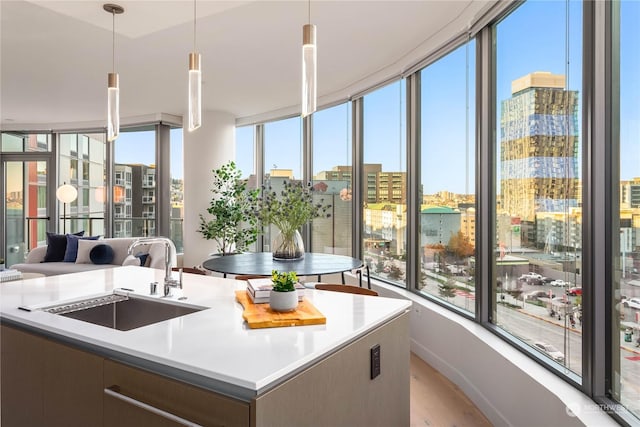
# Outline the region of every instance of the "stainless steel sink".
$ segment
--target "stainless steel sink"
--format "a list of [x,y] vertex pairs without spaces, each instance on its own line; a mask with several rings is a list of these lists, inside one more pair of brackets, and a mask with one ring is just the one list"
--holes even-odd
[[200,311],[206,308],[171,303],[165,300],[160,301],[138,298],[117,294],[110,294],[105,296],[44,308],[43,311],[122,331],[126,331]]

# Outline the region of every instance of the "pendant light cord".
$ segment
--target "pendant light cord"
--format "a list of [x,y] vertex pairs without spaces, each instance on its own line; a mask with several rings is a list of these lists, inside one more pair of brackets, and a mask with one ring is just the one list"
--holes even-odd
[[115,73],[115,12],[113,9],[112,14],[112,72]]
[[310,1],[312,0],[308,0],[308,24],[312,23],[310,21]]
[[194,0],[194,17],[193,36],[193,43],[194,49],[193,47],[194,54],[196,51],[196,19],[197,15],[196,6],[196,0]]

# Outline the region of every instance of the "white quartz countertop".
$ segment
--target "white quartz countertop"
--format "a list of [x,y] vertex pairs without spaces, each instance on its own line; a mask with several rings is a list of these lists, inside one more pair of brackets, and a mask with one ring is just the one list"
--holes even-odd
[[[158,294],[162,294],[164,271],[139,267],[120,267],[80,273],[1,283],[0,288],[0,314],[2,319],[40,330],[46,334],[61,337],[83,344],[99,353],[106,351],[161,367],[165,373],[177,370],[220,388],[219,391],[245,398],[259,394],[280,383],[305,367],[323,358],[378,326],[408,310],[412,304],[407,300],[365,296],[305,289],[305,295],[327,318],[326,324],[308,326],[250,329],[242,319],[242,307],[235,299],[235,290],[246,288],[244,282],[207,276],[184,274],[182,296],[186,297],[183,303],[208,308],[197,312],[128,331],[120,331],[42,311],[36,308],[111,293],[115,291],[154,298],[160,296],[149,296],[150,282],[158,281]],[[33,311],[24,311],[17,307],[31,307]],[[134,291],[122,291],[122,287]]]

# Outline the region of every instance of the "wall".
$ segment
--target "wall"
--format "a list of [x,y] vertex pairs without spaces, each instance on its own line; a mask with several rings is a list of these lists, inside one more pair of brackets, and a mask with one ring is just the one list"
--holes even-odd
[[209,111],[203,111],[202,118],[202,127],[192,132],[185,131],[183,135],[184,155],[184,245],[183,267],[192,267],[200,264],[208,258],[209,254],[217,252],[217,244],[213,241],[204,239],[201,234],[197,231],[200,223],[199,215],[206,212],[212,195],[210,191],[212,176],[212,170],[218,168],[229,160],[235,160],[235,117],[228,113]]

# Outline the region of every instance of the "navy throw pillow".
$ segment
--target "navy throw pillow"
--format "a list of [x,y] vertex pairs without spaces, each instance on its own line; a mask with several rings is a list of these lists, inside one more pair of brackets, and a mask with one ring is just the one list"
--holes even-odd
[[114,253],[112,247],[106,244],[101,244],[93,247],[90,252],[89,256],[92,263],[95,264],[111,264],[114,257]]
[[146,263],[149,256],[149,254],[147,253],[138,253],[134,255],[134,256],[140,260],[140,266],[145,266]]
[[[47,248],[45,256],[42,262],[60,262],[64,260],[66,250],[67,242],[67,235],[63,234],[59,234],[47,232]],[[83,236],[84,231],[80,231],[72,235],[76,236]]]
[[63,261],[66,262],[75,262],[77,257],[78,249],[78,239],[89,240],[98,240],[100,236],[80,237],[82,236],[71,235],[67,234],[66,237],[66,248]]

